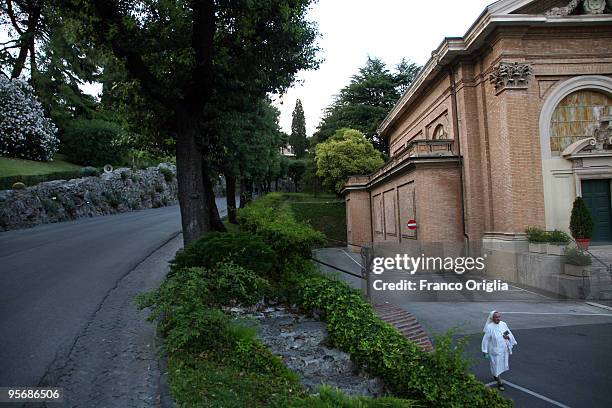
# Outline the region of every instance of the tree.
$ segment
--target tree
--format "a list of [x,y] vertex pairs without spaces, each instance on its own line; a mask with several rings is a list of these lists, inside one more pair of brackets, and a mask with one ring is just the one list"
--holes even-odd
[[57,129],[51,120],[45,117],[42,107],[30,85],[25,81],[18,79],[11,80],[0,74],[0,156],[16,157],[25,159],[46,161],[51,160],[57,150],[59,142],[56,136]]
[[214,120],[225,95],[261,95],[281,92],[291,85],[298,70],[316,67],[314,40],[316,36],[316,28],[304,18],[311,0],[257,0],[251,1],[229,0],[176,1],[154,0],[141,1],[73,0],[77,6],[75,12],[88,14],[84,21],[91,21],[96,43],[108,49],[122,64],[129,79],[136,81],[143,101],[160,116],[167,132],[176,136],[176,147],[178,191],[185,244],[193,241],[207,231],[224,228],[220,222],[212,190],[211,171],[211,157],[219,146]]
[[350,84],[342,89],[331,106],[327,108],[324,116],[313,138],[314,144],[328,140],[339,128],[352,128],[363,132],[379,151],[384,153],[386,149],[385,141],[380,139],[377,134],[378,127],[393,107],[407,87],[411,84],[419,70],[417,66],[404,59],[396,66],[395,72],[391,72],[381,60],[374,58],[368,58],[365,66],[359,69],[359,73],[352,77]]
[[337,131],[334,136],[327,141],[317,145],[315,158],[317,169],[317,175],[323,179],[323,184],[328,188],[333,189],[336,193],[340,192],[347,178],[352,175],[363,175],[368,174],[374,171],[384,164],[381,153],[374,148],[371,142],[369,142],[361,132],[357,130],[344,128]]
[[306,132],[306,128],[304,111],[300,99],[297,99],[295,107],[292,116],[292,124],[291,128],[292,132],[289,139],[289,144],[293,147],[293,152],[298,159],[304,157],[308,143]]
[[293,181],[295,185],[296,191],[300,191],[300,184],[304,176],[306,169],[306,163],[304,159],[294,159],[289,162],[288,170],[287,174]]
[[570,232],[575,239],[591,239],[594,227],[594,222],[591,214],[583,198],[581,197],[576,197],[573,204],[570,221]]

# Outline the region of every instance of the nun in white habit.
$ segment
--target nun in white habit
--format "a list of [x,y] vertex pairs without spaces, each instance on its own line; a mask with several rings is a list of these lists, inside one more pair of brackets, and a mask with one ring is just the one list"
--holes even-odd
[[500,375],[504,372],[509,370],[509,357],[512,353],[512,349],[517,343],[512,333],[505,322],[501,321],[501,314],[496,311],[491,311],[488,317],[483,330],[484,334],[481,347],[485,358],[489,360],[491,372],[500,390],[504,391],[503,384]]

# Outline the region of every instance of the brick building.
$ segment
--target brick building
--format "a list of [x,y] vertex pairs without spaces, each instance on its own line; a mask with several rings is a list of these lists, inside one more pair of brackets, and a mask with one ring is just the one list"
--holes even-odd
[[[473,253],[491,249],[498,255],[490,260],[501,266],[499,274],[513,279],[516,269],[504,256],[526,248],[524,232],[527,226],[568,230],[572,202],[578,194],[585,198],[596,219],[595,241],[612,241],[612,214],[610,193],[612,176],[612,140],[607,116],[612,115],[612,0],[502,0],[488,6],[463,37],[444,39],[408,90],[379,127],[379,134],[388,140],[390,160],[374,174],[349,178],[343,192],[347,202],[348,241],[353,244],[428,242],[463,242]],[[409,219],[417,219],[418,229],[410,230],[406,225]]]

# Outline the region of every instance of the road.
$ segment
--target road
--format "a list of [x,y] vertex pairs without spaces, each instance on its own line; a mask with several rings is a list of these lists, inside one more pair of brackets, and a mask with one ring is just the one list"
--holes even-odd
[[[34,228],[0,233],[0,386],[37,386],[51,367],[59,367],[66,361],[78,338],[102,307],[104,302],[123,279],[150,255],[177,236],[181,230],[179,206],[168,207],[38,226]],[[225,199],[217,199],[221,216],[225,215]]]
[[[413,294],[378,292],[376,301],[394,303],[415,315],[426,330],[431,334],[443,333],[450,329],[460,330],[456,338],[467,336],[466,355],[474,362],[470,369],[482,383],[490,384],[492,380],[488,364],[482,357],[480,350],[482,331],[489,310],[498,310],[513,332],[518,342],[510,361],[510,371],[501,376],[508,382],[504,396],[513,400],[516,408],[560,407],[565,408],[606,408],[612,405],[612,311],[577,301],[562,301],[511,285],[508,292],[488,293],[481,292],[465,296],[457,293],[441,294],[417,293]],[[361,259],[359,255],[340,248],[330,248],[317,251],[316,257],[322,261],[359,275]],[[361,288],[361,279],[321,266],[322,270],[335,275],[357,288]],[[390,275],[389,281],[397,280],[397,276]],[[437,278],[428,276],[432,281]]]

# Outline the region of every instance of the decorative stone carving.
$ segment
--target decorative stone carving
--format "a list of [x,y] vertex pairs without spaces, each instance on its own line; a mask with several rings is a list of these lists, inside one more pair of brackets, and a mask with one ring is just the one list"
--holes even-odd
[[610,121],[612,121],[612,116],[602,116],[600,119],[600,127],[594,130],[594,138],[596,143],[595,146],[595,150],[599,151],[603,151],[605,147],[612,148],[612,130],[610,127]]
[[529,78],[533,72],[529,64],[521,64],[517,62],[511,63],[506,63],[502,62],[490,75],[489,78],[490,82],[495,85],[495,87],[498,93],[506,89],[519,89],[526,88],[529,82]]
[[602,14],[604,11],[606,7],[606,0],[584,0],[583,7],[584,7],[584,11],[588,14]]
[[548,16],[552,16],[559,17],[566,16],[572,13],[578,6],[583,0],[571,0],[567,6],[563,7],[555,7],[545,13]]
[[571,0],[566,7],[555,7],[549,10],[545,13],[547,16],[560,17],[568,16],[576,10],[581,3],[583,3],[583,10],[585,14],[604,14],[606,7],[606,3],[608,3],[609,8],[612,8],[612,0]]

